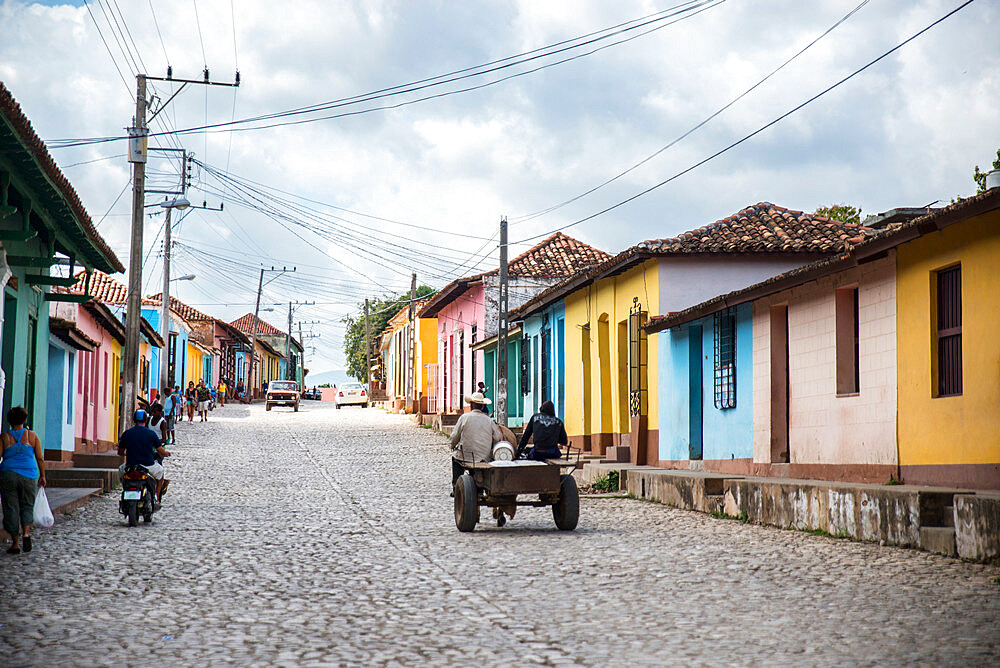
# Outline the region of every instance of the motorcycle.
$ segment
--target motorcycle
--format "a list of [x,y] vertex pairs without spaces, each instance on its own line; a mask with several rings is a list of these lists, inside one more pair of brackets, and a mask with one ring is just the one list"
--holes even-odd
[[119,508],[119,512],[127,518],[130,527],[137,526],[139,516],[142,516],[144,522],[150,523],[156,508],[155,498],[157,482],[144,467],[137,465],[129,465],[122,476],[122,492]]

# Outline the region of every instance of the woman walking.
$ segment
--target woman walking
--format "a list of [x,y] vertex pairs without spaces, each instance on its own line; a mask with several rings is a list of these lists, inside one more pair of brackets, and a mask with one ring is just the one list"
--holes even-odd
[[186,402],[186,408],[188,416],[188,421],[189,423],[193,422],[193,419],[197,402],[197,390],[193,381],[189,381],[185,394]]
[[35,433],[25,427],[27,413],[23,407],[18,406],[8,410],[7,418],[12,430],[0,436],[3,457],[0,463],[0,500],[2,500],[4,529],[11,535],[12,543],[7,553],[16,554],[22,551],[30,552],[32,548],[30,532],[33,522],[35,499],[38,487],[46,484],[43,453],[40,441]]

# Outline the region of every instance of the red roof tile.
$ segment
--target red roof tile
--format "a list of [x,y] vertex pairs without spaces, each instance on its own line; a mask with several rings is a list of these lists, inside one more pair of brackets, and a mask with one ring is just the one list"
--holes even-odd
[[[243,316],[229,323],[244,334],[252,335],[254,331],[254,321],[255,317],[253,313],[248,313]],[[257,321],[256,334],[279,335],[285,336],[285,332],[271,325],[257,316]]]
[[[188,321],[213,320],[213,318],[182,302],[173,296],[170,296],[170,309],[176,312]],[[154,305],[158,306],[162,305],[162,293],[156,293],[156,294],[143,299],[143,304],[148,305]]]
[[[103,272],[95,270],[91,274],[89,293],[95,300],[107,304],[113,304],[118,305],[127,303],[127,286]],[[70,290],[80,293],[86,293],[85,279],[86,271],[79,271],[74,276],[77,280]]]
[[829,253],[841,251],[863,240],[872,230],[861,225],[843,222],[799,211],[790,210],[768,202],[761,202],[715,222],[672,238],[646,241],[639,244],[638,248],[659,254],[688,253]]

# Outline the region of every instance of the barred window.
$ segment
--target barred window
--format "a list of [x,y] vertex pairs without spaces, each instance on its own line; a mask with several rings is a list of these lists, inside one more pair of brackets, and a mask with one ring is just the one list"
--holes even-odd
[[531,343],[530,338],[526,336],[522,336],[520,343],[520,385],[522,395],[526,395],[530,392],[531,384]]
[[937,325],[936,329],[937,343],[937,396],[954,396],[961,395],[963,390],[962,377],[962,309],[961,286],[961,267],[959,265],[937,272]]
[[734,307],[714,313],[714,406],[719,409],[730,409],[736,407],[736,313]]

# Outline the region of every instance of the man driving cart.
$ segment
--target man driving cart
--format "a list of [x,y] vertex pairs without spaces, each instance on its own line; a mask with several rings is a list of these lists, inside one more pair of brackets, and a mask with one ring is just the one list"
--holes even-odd
[[482,409],[493,402],[480,392],[465,396],[465,401],[471,405],[471,411],[462,414],[457,421],[451,436],[453,487],[464,471],[462,463],[485,462],[491,460],[493,445],[503,440],[500,430],[494,421]]

